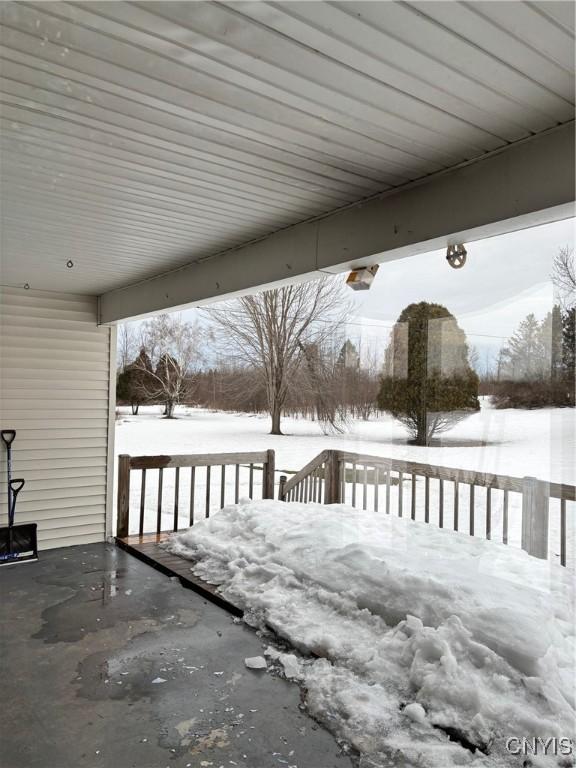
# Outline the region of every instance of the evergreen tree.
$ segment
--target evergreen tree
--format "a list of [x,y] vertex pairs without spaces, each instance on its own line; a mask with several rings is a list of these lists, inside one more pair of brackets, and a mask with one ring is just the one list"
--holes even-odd
[[145,349],[141,348],[139,355],[132,363],[128,364],[122,372],[117,376],[117,400],[129,403],[134,415],[138,414],[139,406],[148,399],[146,393],[146,379],[149,373],[153,371],[151,360]]
[[553,308],[552,312],[546,317],[546,325],[543,325],[543,331],[546,337],[550,336],[549,344],[550,352],[550,369],[552,380],[556,382],[562,380],[564,376],[563,353],[563,319],[561,307],[557,303]]
[[574,407],[575,403],[576,369],[576,305],[566,310],[562,313],[562,375],[565,386],[565,404]]
[[550,371],[550,359],[546,352],[546,331],[550,321],[548,317],[541,325],[531,312],[520,324],[501,352],[500,376],[505,379],[514,380],[527,380],[541,378]]
[[413,436],[415,444],[428,445],[435,434],[446,430],[462,419],[479,409],[478,392],[478,377],[469,364],[468,351],[465,335],[450,312],[444,306],[423,302],[410,305],[404,309],[394,327],[390,344],[386,354],[385,373],[381,380],[378,405],[406,425]]
[[337,362],[337,368],[340,372],[346,369],[358,369],[360,366],[360,357],[356,347],[353,342],[347,339],[341,348]]

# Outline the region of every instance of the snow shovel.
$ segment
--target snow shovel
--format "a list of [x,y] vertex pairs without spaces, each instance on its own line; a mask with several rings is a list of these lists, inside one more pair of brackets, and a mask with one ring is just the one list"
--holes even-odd
[[28,523],[14,526],[14,521],[17,496],[25,484],[24,479],[11,479],[11,445],[16,435],[15,430],[2,430],[0,436],[6,447],[7,453],[7,471],[8,519],[8,526],[0,529],[0,565],[37,560],[38,556],[37,545],[37,523]]

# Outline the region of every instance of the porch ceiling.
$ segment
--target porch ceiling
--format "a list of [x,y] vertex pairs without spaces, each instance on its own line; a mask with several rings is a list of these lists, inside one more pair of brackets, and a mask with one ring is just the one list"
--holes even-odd
[[1,9],[1,283],[45,289],[100,294],[184,265],[483,155],[574,119],[574,5],[570,2],[447,2],[207,2],[161,2],[3,3]]

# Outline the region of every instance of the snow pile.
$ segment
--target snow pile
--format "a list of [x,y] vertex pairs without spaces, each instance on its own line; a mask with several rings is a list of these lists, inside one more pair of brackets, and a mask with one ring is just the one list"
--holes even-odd
[[[171,551],[195,561],[194,573],[219,586],[224,595],[244,609],[250,623],[271,628],[294,647],[299,655],[267,650],[267,654],[306,689],[306,707],[338,736],[350,742],[376,766],[391,758],[408,765],[444,768],[454,765],[518,766],[524,758],[506,752],[508,737],[573,737],[575,730],[574,656],[575,644],[573,576],[563,568],[527,556],[524,552],[408,520],[342,506],[248,501],[227,508],[183,534],[174,535],[167,546]],[[550,756],[533,758],[532,765],[563,765]]]

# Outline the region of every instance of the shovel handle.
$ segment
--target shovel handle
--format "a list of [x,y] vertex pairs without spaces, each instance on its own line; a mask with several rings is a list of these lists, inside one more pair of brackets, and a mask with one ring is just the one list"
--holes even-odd
[[14,521],[16,502],[17,497],[20,491],[23,487],[25,483],[25,479],[11,479],[9,482],[9,513],[8,517],[9,527],[12,528]]
[[11,444],[16,436],[16,430],[11,429],[9,430],[4,430],[0,431],[0,436],[7,449]]
[[10,484],[9,482],[10,489],[13,495],[14,501],[16,497],[25,484],[25,479],[18,479],[11,479]]

